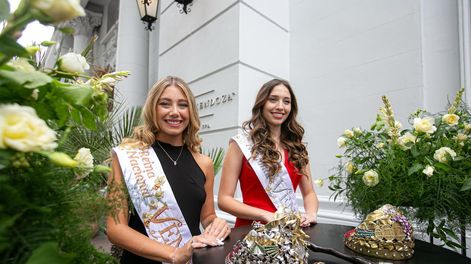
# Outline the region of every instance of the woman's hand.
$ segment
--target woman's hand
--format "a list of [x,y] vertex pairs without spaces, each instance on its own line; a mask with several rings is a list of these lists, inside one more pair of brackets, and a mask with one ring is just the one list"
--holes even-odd
[[179,248],[175,248],[171,258],[171,263],[176,264],[183,264],[188,263],[192,255],[193,249],[192,243],[193,245],[193,239],[190,239],[184,246]]
[[226,221],[226,220],[219,218],[216,217],[206,228],[203,233],[204,235],[209,237],[213,237],[219,240],[220,241],[222,241],[230,234],[231,230],[229,226]]
[[317,214],[315,213],[305,213],[301,214],[301,227],[306,227],[311,225],[317,223]]
[[261,216],[262,220],[263,221],[267,223],[273,220],[274,218],[275,213],[274,213],[267,211],[265,212],[267,213],[265,213]]
[[202,235],[195,236],[192,238],[191,243],[191,247],[194,248],[201,248],[209,246],[219,246],[224,244],[221,240],[213,236],[211,236],[204,234],[200,234]]

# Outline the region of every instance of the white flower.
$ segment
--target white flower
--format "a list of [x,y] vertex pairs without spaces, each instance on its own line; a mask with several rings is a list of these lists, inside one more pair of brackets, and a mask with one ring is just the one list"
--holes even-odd
[[100,80],[99,82],[103,84],[111,85],[115,85],[116,81],[115,79],[110,77],[106,77],[106,78]]
[[80,148],[74,158],[78,163],[78,167],[79,167],[76,171],[76,175],[78,179],[80,179],[86,176],[91,172],[92,172],[94,168],[92,167],[94,166],[93,161],[94,158],[91,154],[90,149],[86,148]]
[[433,157],[434,157],[434,159],[442,163],[447,163],[448,161],[448,156],[450,156],[452,160],[456,157],[456,152],[450,148],[448,147],[441,147],[440,149],[436,150]]
[[46,150],[52,150],[57,147],[55,131],[48,127],[44,120],[40,119],[37,115],[35,110],[28,106],[22,106],[15,104],[5,104],[0,106],[0,148],[11,148],[23,152]]
[[339,137],[337,140],[337,144],[339,148],[345,147],[346,143],[346,140],[348,140],[344,137]]
[[465,133],[470,133],[471,131],[471,124],[465,124],[464,127]]
[[324,184],[324,180],[322,179],[317,179],[319,180],[315,180],[314,183],[315,184],[321,188],[322,188]]
[[380,142],[375,145],[375,146],[380,149],[384,147],[385,143],[384,142]]
[[362,130],[360,128],[356,127],[354,129],[353,127],[353,132],[356,134],[361,134],[362,132]]
[[406,150],[411,148],[411,145],[415,143],[416,139],[416,137],[409,132],[407,132],[407,133],[398,138],[397,142],[401,148],[401,149]]
[[34,89],[31,94],[31,97],[35,100],[37,100],[39,95],[39,91],[38,89]]
[[446,114],[442,117],[442,121],[446,123],[451,126],[457,125],[460,118],[458,115],[454,114]]
[[458,133],[456,137],[455,138],[458,142],[463,143],[468,139],[468,135],[462,133]]
[[398,121],[395,121],[395,128],[400,129],[402,128],[402,124]]
[[61,22],[72,19],[79,16],[85,16],[85,12],[80,4],[80,0],[32,0],[32,6],[39,10],[48,16],[56,23]]
[[373,170],[368,170],[370,171],[365,172],[362,178],[364,184],[370,187],[372,187],[378,184],[379,182],[378,174],[377,172]]
[[354,164],[350,162],[347,162],[346,166],[345,164],[345,169],[347,173],[352,174],[354,172],[355,168]]
[[422,170],[423,173],[429,177],[431,177],[433,175],[434,171],[434,167],[429,165],[428,165],[425,167],[426,168]]
[[84,72],[89,69],[89,66],[85,59],[82,55],[74,53],[71,52],[64,55],[59,58],[58,62],[58,66],[60,70],[71,73],[80,73]]
[[352,138],[354,136],[354,132],[348,129],[347,128],[344,132],[344,135],[348,138]]
[[414,129],[419,132],[423,132],[426,133],[431,134],[435,132],[437,128],[434,125],[434,119],[430,117],[427,117],[422,119],[420,118],[414,118],[413,125]]

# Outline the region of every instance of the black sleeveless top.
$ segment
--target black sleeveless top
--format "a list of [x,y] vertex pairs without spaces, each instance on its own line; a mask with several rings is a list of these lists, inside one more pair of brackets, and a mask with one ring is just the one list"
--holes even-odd
[[[162,148],[155,142],[152,146],[158,157],[174,195],[176,200],[193,236],[201,234],[200,227],[200,213],[206,197],[204,186],[205,182],[205,175],[185,145],[184,146],[180,157],[175,165],[165,153],[162,149],[163,147],[173,160],[176,160],[182,147],[180,146],[174,146],[159,141]],[[155,264],[160,262],[147,259],[134,254],[128,251],[124,250],[120,262],[124,264],[145,264],[150,263]],[[128,224],[130,227],[147,236],[145,228],[140,218],[133,209]]]

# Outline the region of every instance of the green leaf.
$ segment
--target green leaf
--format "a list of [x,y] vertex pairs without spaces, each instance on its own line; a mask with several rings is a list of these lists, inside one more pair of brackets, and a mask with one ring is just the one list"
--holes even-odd
[[58,28],[58,30],[65,34],[72,35],[75,33],[75,29],[71,27],[61,27],[63,28]]
[[440,169],[444,171],[449,171],[451,169],[449,165],[442,163],[436,163],[435,165],[435,169],[436,168]]
[[467,191],[471,189],[471,178],[467,178],[469,179],[466,179],[461,189],[459,190],[462,191]]
[[415,163],[412,165],[413,166],[409,168],[408,173],[409,176],[423,169],[425,167],[421,164],[419,163]]
[[9,36],[7,35],[3,35],[5,36],[0,37],[0,53],[6,54],[7,55],[11,57],[16,56],[24,57],[29,55],[26,49]]
[[90,109],[84,107],[80,107],[80,110],[79,108],[82,117],[82,121],[84,126],[92,130],[96,130],[95,114],[89,110]]
[[64,98],[65,100],[74,105],[86,106],[90,101],[92,96],[92,91],[93,93],[92,87],[86,84],[78,85],[80,84],[68,84],[57,82],[56,81],[57,86],[56,90],[58,94]]
[[43,73],[38,71],[27,72],[13,69],[15,70],[0,70],[0,76],[7,79],[17,85],[22,86],[29,89],[33,89],[44,85],[51,82],[52,78],[47,75]]
[[0,21],[3,21],[7,19],[9,15],[10,11],[10,9],[9,2],[6,0],[0,0]]
[[73,260],[74,256],[71,254],[64,253],[60,251],[56,242],[45,242],[33,251],[31,256],[25,264],[40,264],[61,263],[65,264],[69,263]]
[[54,45],[58,42],[52,41],[42,41],[40,45],[45,47],[49,47]]

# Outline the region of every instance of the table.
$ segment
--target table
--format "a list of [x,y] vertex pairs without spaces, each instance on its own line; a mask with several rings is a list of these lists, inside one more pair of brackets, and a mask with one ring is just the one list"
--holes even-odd
[[[310,241],[319,246],[333,248],[340,252],[350,255],[360,256],[375,263],[405,263],[409,264],[424,263],[428,263],[445,264],[450,263],[455,264],[466,263],[471,264],[471,259],[463,256],[457,253],[435,245],[419,240],[415,240],[415,250],[414,257],[406,261],[393,261],[381,259],[376,259],[358,254],[344,246],[343,241],[343,234],[353,227],[329,224],[321,224],[319,223],[310,227],[303,229],[310,237]],[[250,226],[233,228],[228,239],[225,240],[224,246],[207,248],[195,249],[193,255],[193,264],[216,264],[223,263],[226,256],[232,249],[233,246],[238,240],[243,239],[250,229]],[[310,251],[308,264],[316,262],[323,262],[327,264],[332,263],[350,263],[341,259],[325,254]]]

